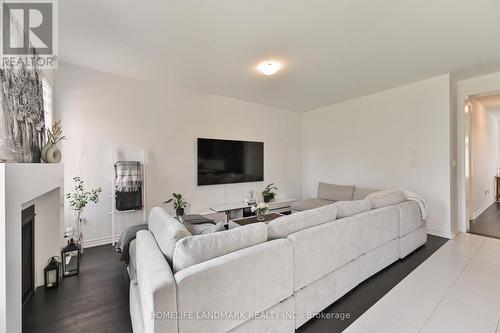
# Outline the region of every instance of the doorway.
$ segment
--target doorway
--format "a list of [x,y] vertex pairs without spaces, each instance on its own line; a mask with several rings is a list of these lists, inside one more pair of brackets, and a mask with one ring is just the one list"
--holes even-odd
[[469,232],[485,236],[500,238],[500,202],[498,202],[498,185],[500,185],[500,136],[499,132],[500,110],[500,93],[495,93],[468,96],[465,102],[464,115],[465,140],[464,147],[466,190],[466,214]]
[[34,237],[35,233],[35,207],[34,205],[27,208],[22,211],[22,276],[22,308],[24,312],[28,303],[34,294],[35,283],[34,268],[34,261],[35,241]]

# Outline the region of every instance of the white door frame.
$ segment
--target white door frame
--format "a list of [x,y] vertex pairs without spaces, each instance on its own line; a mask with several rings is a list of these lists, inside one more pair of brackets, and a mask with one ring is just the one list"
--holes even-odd
[[468,96],[486,94],[500,91],[500,72],[488,75],[460,81],[457,84],[457,103],[458,109],[456,110],[457,114],[457,149],[458,169],[456,181],[458,185],[457,188],[458,212],[457,216],[458,220],[458,232],[469,232],[469,220],[467,214],[467,189],[465,173],[465,101]]

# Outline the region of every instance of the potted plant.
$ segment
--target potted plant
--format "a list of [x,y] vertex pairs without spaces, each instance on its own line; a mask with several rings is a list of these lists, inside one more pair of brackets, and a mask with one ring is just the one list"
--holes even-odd
[[267,203],[275,199],[277,193],[274,191],[279,189],[275,186],[274,187],[274,183],[269,183],[262,192],[262,196],[265,203]]
[[257,221],[265,221],[265,214],[268,209],[268,205],[265,203],[261,202],[256,205],[251,207],[251,211],[254,213],[256,213],[257,219]]
[[187,207],[188,203],[183,199],[182,194],[178,193],[173,193],[172,196],[174,197],[164,202],[164,204],[167,204],[172,203],[174,210],[175,210],[176,216],[181,217],[179,216],[184,216],[185,212],[185,208]]
[[74,232],[75,238],[80,245],[81,249],[81,253],[83,253],[83,237],[81,225],[82,221],[81,215],[84,210],[89,203],[92,202],[96,204],[99,200],[99,195],[102,191],[101,187],[88,191],[86,190],[84,184],[83,180],[79,177],[73,177],[74,184],[73,193],[66,193],[66,199],[68,199],[70,207],[75,211],[77,216],[75,228]]

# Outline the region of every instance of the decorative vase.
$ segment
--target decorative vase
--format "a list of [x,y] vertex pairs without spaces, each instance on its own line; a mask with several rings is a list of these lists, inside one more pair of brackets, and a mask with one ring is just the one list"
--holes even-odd
[[42,160],[46,163],[59,163],[61,160],[62,155],[60,151],[57,146],[50,142],[49,142],[45,145],[44,145],[41,151],[41,156]]
[[265,221],[265,213],[267,212],[263,211],[257,211],[257,213],[256,217],[257,221],[261,222]]
[[61,160],[62,156],[61,152],[56,145],[52,144],[51,147],[48,148],[46,152],[46,162],[49,163],[59,163]]
[[179,217],[184,216],[185,212],[184,208],[177,208],[176,211],[176,215]]
[[268,203],[274,200],[275,196],[275,194],[271,194],[273,193],[263,196],[263,199],[265,203]]
[[78,216],[76,220],[76,225],[74,238],[77,244],[79,245],[81,254],[84,254],[84,241],[82,229],[83,219]]
[[46,156],[48,149],[52,147],[52,143],[49,141],[42,147],[41,152],[41,158],[43,162],[48,163],[46,157]]

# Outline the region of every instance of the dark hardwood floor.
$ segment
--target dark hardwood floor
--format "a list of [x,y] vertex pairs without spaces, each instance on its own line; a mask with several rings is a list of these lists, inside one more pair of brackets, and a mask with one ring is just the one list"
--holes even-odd
[[[23,318],[23,333],[29,333],[33,332],[40,333],[49,332],[53,333],[72,332],[107,333],[116,332],[122,333],[131,332],[128,302],[128,277],[123,263],[119,261],[119,256],[110,245],[87,249],[83,257],[80,274],[63,280],[63,284],[58,289],[52,290],[38,289],[29,305]],[[395,263],[364,282],[325,310],[324,313],[350,314],[350,319],[312,319],[296,332],[319,333],[326,332],[330,333],[341,332],[357,318],[446,242],[447,239],[429,235],[428,243],[404,259]]]
[[118,332],[123,333],[132,332],[128,305],[129,297],[129,281],[125,266],[119,259],[119,255],[111,245],[107,245],[87,249],[82,257],[80,274],[63,279],[62,284],[58,289],[46,290],[42,287],[37,289],[23,316],[23,333],[43,333],[47,332],[56,333],[62,332],[83,333]]
[[485,236],[492,237],[500,239],[500,202],[496,202],[487,209],[473,221],[470,224],[470,233]]

